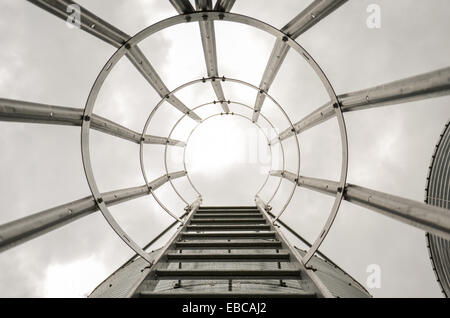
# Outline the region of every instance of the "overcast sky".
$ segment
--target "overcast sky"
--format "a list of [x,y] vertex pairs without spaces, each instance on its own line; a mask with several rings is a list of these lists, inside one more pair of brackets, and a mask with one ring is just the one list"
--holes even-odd
[[[334,13],[297,39],[322,67],[338,94],[361,89],[449,66],[450,44],[448,40],[450,4],[447,0],[422,1],[412,0],[350,0]],[[115,50],[111,46],[80,30],[67,28],[63,21],[25,1],[0,0],[0,97],[63,106],[82,108],[98,73]],[[345,114],[349,138],[349,182],[423,202],[426,175],[431,156],[439,135],[450,116],[449,96],[433,99]],[[133,253],[115,234],[99,212],[0,254],[0,297],[84,297]],[[0,122],[0,224],[90,195],[82,167],[79,128]],[[382,271],[381,288],[369,290],[376,297],[442,297],[428,258],[424,232],[370,211],[344,202],[334,225],[321,250],[364,285],[367,277],[366,269],[369,264],[378,264]],[[198,128],[192,136],[187,151],[188,169],[206,204],[250,205],[268,170],[250,158],[248,149],[255,149],[251,123],[242,117],[214,117]],[[198,24],[192,23],[172,27],[148,38],[139,45],[170,89],[206,75]],[[147,117],[160,98],[127,59],[122,59],[111,72],[100,93],[94,112],[140,132]],[[246,25],[216,22],[219,75],[245,80],[258,86],[274,42],[274,37]],[[101,192],[140,185],[144,183],[139,165],[139,146],[92,130],[91,135],[91,156],[96,180]],[[297,53],[290,51],[270,91],[295,122],[328,101],[326,92],[309,66]],[[81,5],[131,35],[160,20],[177,14],[169,2],[160,0],[79,0]],[[334,119],[300,135],[301,175],[338,180],[341,165],[339,130]],[[139,244],[144,245],[172,221],[151,197],[145,197],[112,207],[111,211],[121,225]],[[299,188],[282,218],[311,242],[317,237],[329,213],[334,198]],[[259,1],[237,0],[232,12],[249,15],[280,28],[308,5],[311,0]],[[181,114],[171,106],[164,103],[149,127],[150,134],[166,136]],[[164,175],[164,147],[151,145],[145,147],[145,161],[149,180]],[[215,99],[210,85],[198,84],[176,94],[190,108]],[[256,93],[236,84],[224,83],[225,98],[253,106]],[[171,210],[183,214],[184,203],[176,197],[168,184],[156,191]],[[367,6],[373,3],[381,5],[381,29],[366,28]],[[281,130],[289,126],[272,103],[266,101],[262,112]],[[182,148],[170,148],[169,171],[182,170]],[[288,170],[294,171],[297,163],[294,138],[285,142]],[[271,204],[275,212],[282,207],[293,185],[283,181],[280,193]],[[195,200],[195,194],[184,177],[174,182],[189,201]],[[174,138],[184,140],[195,123],[187,119],[174,133]],[[261,195],[267,201],[278,180],[271,178]],[[198,112],[203,118],[221,110],[217,105]],[[232,111],[250,115],[243,107],[232,105]],[[260,148],[260,161],[267,162],[268,154]],[[155,247],[163,245],[164,238]]]

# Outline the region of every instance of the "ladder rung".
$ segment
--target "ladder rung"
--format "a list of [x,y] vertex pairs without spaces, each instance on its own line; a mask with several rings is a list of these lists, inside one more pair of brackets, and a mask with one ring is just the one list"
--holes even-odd
[[224,230],[225,231],[242,231],[263,230],[270,230],[270,225],[251,225],[253,224],[246,225],[235,224],[231,225],[189,225],[186,227],[188,231],[220,231]]
[[258,214],[262,213],[258,210],[249,210],[245,209],[241,210],[222,210],[216,209],[218,210],[198,210],[197,209],[196,214],[207,213],[215,214],[213,213],[225,214],[229,214],[233,213],[237,214],[242,213],[247,213],[252,214],[250,213]]
[[176,242],[175,248],[182,249],[248,249],[246,248],[255,249],[259,248],[262,249],[278,249],[282,247],[281,242],[277,241],[242,241],[220,242],[196,241],[191,241],[187,242]]
[[193,224],[205,224],[212,223],[210,224],[224,223],[229,224],[227,223],[252,224],[265,224],[267,220],[263,219],[254,219],[250,218],[234,219],[226,219],[228,218],[222,219],[224,218],[210,219],[209,218],[201,219],[193,218],[190,223]]
[[275,236],[275,232],[271,231],[266,231],[268,232],[248,232],[244,233],[234,232],[210,233],[191,233],[185,232],[181,233],[181,237],[184,238],[210,239],[211,238],[267,238],[274,238]]
[[284,262],[289,261],[290,257],[289,253],[284,252],[282,253],[263,253],[259,254],[253,253],[194,253],[187,254],[179,253],[168,253],[166,258],[170,261],[179,261],[202,262],[232,262],[236,261],[245,262]]
[[200,209],[198,210],[211,209],[215,209],[213,210],[220,209],[230,210],[233,209],[250,209],[255,210],[259,209],[255,206],[202,206],[198,208]]
[[263,215],[259,214],[261,213],[247,214],[249,213],[235,214],[232,213],[228,214],[221,214],[217,213],[216,215],[215,213],[209,214],[211,213],[200,214],[196,213],[195,215],[194,213],[194,218],[241,218],[258,218],[263,219]]
[[174,270],[168,269],[155,270],[156,277],[160,280],[187,280],[192,279],[199,280],[230,279],[234,280],[238,279],[253,279],[257,280],[276,279],[291,279],[296,280],[301,279],[301,271],[299,270],[286,269],[270,270],[260,270],[262,269],[254,270],[235,269],[229,270],[215,270],[195,269],[191,270],[175,269]]

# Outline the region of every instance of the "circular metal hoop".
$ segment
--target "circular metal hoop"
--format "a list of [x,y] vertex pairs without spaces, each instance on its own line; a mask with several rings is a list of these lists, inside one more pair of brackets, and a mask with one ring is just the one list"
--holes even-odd
[[[143,152],[143,143],[142,141],[155,114],[166,100],[166,98],[162,98],[152,110],[144,125],[141,136],[140,149],[140,158],[141,170],[146,184],[148,184],[148,179],[144,165]],[[208,78],[204,78],[191,81],[183,84],[171,91],[169,95],[172,95],[181,90],[195,84],[198,84],[216,80],[213,76]],[[262,93],[275,104],[281,112],[291,127],[291,129],[294,129],[293,124],[283,107],[269,94],[266,92]],[[259,88],[245,81],[222,77],[221,81],[227,81],[239,84],[244,85],[259,92]],[[286,202],[278,214],[281,215],[287,207],[292,199],[298,185],[294,184],[291,192]],[[295,136],[297,151],[297,179],[300,171],[300,148],[297,135]],[[186,165],[183,166],[186,172],[186,176],[189,182],[198,195],[202,196],[195,186],[186,170]],[[188,205],[187,201],[181,195],[169,178],[169,182],[177,195]],[[269,202],[275,197],[281,185],[283,177],[280,177],[280,180],[276,189]],[[285,167],[284,149],[282,143],[282,142],[280,142],[283,158],[283,171]],[[273,124],[262,114],[260,115],[274,128]],[[191,110],[192,111],[211,103],[205,103]],[[172,215],[165,206],[161,205],[162,208],[171,215]],[[180,119],[180,121],[186,117],[190,113],[185,113]],[[166,173],[168,173],[166,157],[165,155],[165,161]],[[253,110],[254,109],[244,104],[244,106]],[[185,162],[185,158],[183,156],[183,162]],[[168,138],[170,138],[172,132],[171,132]],[[237,104],[243,105],[241,102]],[[178,121],[175,125],[179,125]],[[152,196],[156,196],[153,192]],[[270,176],[269,172],[268,179]]]
[[[239,116],[248,120],[258,127],[265,137],[266,138],[269,149],[270,155],[270,166],[272,166],[272,162],[273,158],[272,147],[268,145],[270,145],[270,140],[269,138],[262,128],[259,124],[253,122],[252,119],[244,115],[237,113],[231,113],[231,115]],[[186,150],[189,143],[189,141],[194,132],[200,125],[199,123],[192,131],[191,131],[187,139],[183,154],[183,162],[185,170],[187,171],[186,164]],[[266,185],[270,175],[268,173],[263,183],[258,192]],[[247,108],[252,109],[250,106],[235,102],[230,102],[230,104],[234,104],[246,107]],[[220,114],[216,114],[208,117],[203,120],[202,123],[211,118],[215,117],[219,115],[225,115],[221,113]],[[266,117],[263,118],[271,125],[273,129],[275,129],[271,122],[269,121],[268,121]],[[195,189],[195,187],[191,179],[190,178],[188,179],[194,189]],[[283,155],[282,159],[283,163],[285,162],[284,151],[283,149]],[[274,190],[277,191],[278,189]]]
[[[336,196],[334,204],[323,230],[311,248],[303,258],[305,265],[309,261],[325,238],[336,216],[343,197],[346,182],[348,166],[348,151],[347,134],[344,120],[338,99],[329,81],[319,66],[304,48],[292,39],[288,37],[279,30],[263,22],[253,18],[241,15],[224,12],[198,12],[187,15],[178,15],[158,22],[148,27],[133,37],[115,52],[102,69],[92,87],[84,109],[82,126],[81,127],[81,150],[84,169],[88,184],[93,197],[106,220],[123,241],[139,255],[152,264],[150,256],[129,237],[112,216],[101,195],[94,177],[90,155],[90,120],[98,94],[105,80],[109,73],[117,63],[126,53],[128,49],[151,35],[168,27],[185,22],[197,22],[203,20],[205,17],[210,20],[221,20],[245,24],[267,32],[280,39],[285,39],[285,43],[300,54],[309,63],[321,80],[333,104],[336,105],[335,110],[339,125],[341,135],[342,151],[342,160],[341,175],[339,183],[341,191]],[[297,135],[295,135],[297,142],[298,152],[299,150]],[[298,179],[300,166],[298,166],[297,179]],[[295,129],[290,120],[289,121],[293,129]]]
[[[169,133],[168,138],[170,139],[174,131],[179,124],[188,114],[184,114],[174,125]],[[183,163],[184,169],[187,173],[185,154],[189,139],[193,132],[191,132],[188,137],[185,147],[183,155]],[[253,110],[253,108],[245,104],[239,102],[233,101],[228,101],[229,104],[234,104]],[[276,134],[276,129],[272,123],[265,115],[261,114],[261,116],[271,127]],[[200,192],[199,192],[190,178],[188,173],[186,176],[190,184],[196,193],[201,196]],[[168,146],[166,143],[165,148],[165,153],[164,158],[166,173],[168,173],[167,156],[167,152]],[[216,101],[208,103],[202,104],[192,109],[194,111],[198,109],[209,105],[213,105],[217,103]],[[258,195],[265,186],[271,174],[268,174],[264,182],[261,186],[256,195]],[[284,146],[280,143],[282,155],[283,171],[285,166]],[[171,183],[174,190],[183,201],[188,202],[181,195],[172,182]],[[271,167],[272,165],[272,148],[270,147],[271,159]],[[278,186],[272,197],[274,197],[279,187]],[[270,145],[270,141],[266,134],[266,138],[268,139],[268,144]],[[258,125],[257,125],[260,130],[263,129]],[[281,183],[282,178],[280,178]],[[201,121],[204,122],[205,120]]]

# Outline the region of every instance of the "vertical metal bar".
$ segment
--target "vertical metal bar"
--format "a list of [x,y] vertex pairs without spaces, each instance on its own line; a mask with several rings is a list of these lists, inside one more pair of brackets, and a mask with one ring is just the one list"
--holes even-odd
[[211,11],[212,9],[212,0],[195,0],[196,10],[199,11]]
[[[98,210],[98,206],[93,198],[90,196],[37,213],[2,225],[0,225],[0,252],[16,246],[37,237],[59,228],[80,218],[88,215]],[[107,206],[111,206],[147,195],[149,186],[156,189],[163,185],[167,180],[167,178],[158,178],[147,185],[108,192],[101,195],[104,202]],[[181,173],[172,173],[170,177],[175,178],[181,177]]]
[[[338,96],[341,106],[342,112],[358,111],[370,108],[392,105],[449,95],[450,93],[450,67],[445,68],[411,77],[354,92],[343,94]],[[311,113],[307,116],[294,124],[295,129],[295,133],[299,134],[335,116],[335,112],[331,103],[327,103]],[[277,139],[273,140],[274,143],[294,135],[294,132],[290,129],[286,129],[281,133]]]
[[[76,5],[80,10],[81,18],[80,25],[81,29],[110,44],[117,48],[124,46],[131,37],[127,34],[105,21],[101,19],[94,14],[75,2],[70,0],[26,0],[64,20],[68,19],[71,11],[70,6]],[[165,85],[151,64],[146,58],[142,52],[136,45],[128,48],[126,55],[132,63],[162,98],[167,98],[167,101],[184,113],[188,114],[193,119],[197,121],[201,121],[201,118],[189,110],[190,109],[174,96],[169,94],[169,90]]]
[[233,7],[236,0],[217,0],[216,3],[216,5],[214,7],[214,11],[230,12]]
[[179,14],[184,14],[193,13],[195,10],[189,0],[169,0],[169,1],[174,7]]
[[[212,86],[217,97],[225,113],[229,113],[229,109],[220,81],[218,71],[217,55],[215,34],[214,21],[208,20],[208,16],[206,13],[203,17],[203,21],[199,21],[199,25],[202,44],[207,70],[207,76],[213,78],[211,82]],[[211,1],[196,1],[197,11],[207,11],[212,9],[212,5]]]
[[68,0],[26,0],[31,3],[60,18],[67,21],[70,15],[73,11],[71,6],[77,6],[81,10],[80,14],[81,14],[80,21],[75,21],[80,23],[80,28],[94,36],[110,44],[117,48],[121,47],[130,37],[130,36],[107,22],[103,20],[74,1]]
[[[76,126],[81,126],[83,118],[83,109],[64,107],[14,100],[0,98],[0,121],[31,123]],[[91,119],[93,129],[108,134],[137,143],[141,142],[141,134],[127,128],[119,124],[102,117],[94,114]],[[144,143],[153,144],[163,144],[184,147],[184,143],[180,141],[151,135],[144,135]]]
[[305,9],[301,12],[280,30],[286,34],[290,37],[294,39],[296,38],[308,30],[320,21],[348,1],[346,0],[315,0]]
[[217,0],[215,5],[214,7],[214,11],[229,12],[230,12],[236,0]]
[[255,111],[253,115],[253,121],[257,123],[264,101],[264,95],[262,92],[268,92],[268,91],[282,64],[290,48],[285,42],[288,37],[295,39],[338,8],[348,0],[316,0],[295,17],[285,26],[280,30],[287,36],[283,38],[277,38],[262,79],[259,87],[261,91],[257,95],[255,106]]
[[288,52],[290,47],[281,39],[277,39],[271,53],[271,55],[268,61],[262,78],[259,87],[260,90],[257,94],[254,110],[253,119],[254,123],[258,121],[262,106],[265,100],[265,93],[267,93],[275,78]]
[[[346,188],[341,190],[338,182],[315,178],[300,176],[297,182],[298,186],[303,187],[329,195],[334,195],[343,191],[345,200],[371,210],[385,215],[407,224],[411,225],[434,234],[443,238],[450,239],[450,216],[449,209],[442,208],[415,201],[351,184],[347,184]],[[293,174],[285,171],[283,176],[288,179],[292,179]],[[280,172],[272,172],[276,175]]]

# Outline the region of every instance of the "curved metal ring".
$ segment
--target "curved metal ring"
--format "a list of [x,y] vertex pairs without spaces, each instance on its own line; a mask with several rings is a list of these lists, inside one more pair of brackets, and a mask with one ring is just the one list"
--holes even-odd
[[[140,150],[140,154],[141,168],[144,178],[145,182],[149,183],[148,182],[144,166],[143,155],[143,138],[147,131],[149,125],[153,117],[157,111],[165,101],[167,98],[162,98],[155,107],[150,114],[144,126],[141,137]],[[169,96],[174,94],[179,91],[185,88],[198,83],[205,83],[209,81],[213,81],[219,78],[214,77],[209,77],[190,81],[179,86],[170,92]],[[290,125],[291,129],[295,129],[293,124],[283,107],[270,95],[266,92],[261,92],[276,105]],[[222,77],[221,80],[240,84],[248,87],[260,92],[259,88],[245,81],[231,78]],[[295,192],[297,188],[297,184],[294,184],[291,192],[286,202],[273,222],[275,222],[282,214],[286,209],[292,199]],[[298,138],[296,134],[295,136],[297,151],[297,180],[300,172],[300,148]],[[188,179],[194,189],[198,192],[190,179],[189,174],[187,174]],[[277,192],[281,183],[281,181],[278,187],[276,190]],[[274,195],[271,199],[273,199]]]
[[[273,156],[272,149],[270,145],[270,140],[268,136],[264,133],[264,131],[260,125],[254,122],[248,117],[244,115],[237,113],[231,113],[231,115],[234,115],[242,117],[249,120],[258,127],[266,138],[269,147],[270,155],[270,166],[272,166],[272,162]],[[183,160],[184,168],[187,172],[186,163],[186,152],[187,146],[191,137],[194,132],[201,124],[201,123],[194,127],[188,136],[184,150],[183,155]],[[253,109],[253,108],[247,105],[241,103],[235,102],[231,102],[230,100],[230,104],[235,104],[246,107],[246,108]],[[219,115],[230,115],[221,113],[220,114],[216,114],[208,117],[203,120],[202,119],[202,123],[209,119]],[[271,174],[268,174],[265,179],[265,180],[260,188],[261,189],[265,186],[270,175]],[[269,120],[264,116],[263,115],[264,118],[272,127],[275,131],[275,128]],[[188,179],[194,189],[196,188],[190,178]],[[283,163],[285,159],[283,156]]]
[[[174,131],[179,124],[188,114],[184,114],[175,124],[172,128],[168,136],[169,140],[170,139]],[[261,114],[261,116],[271,127],[275,133],[277,132],[273,124],[265,115]],[[253,110],[253,108],[245,104],[239,102],[233,101],[229,101],[228,100],[229,104],[234,104],[242,106],[247,108]],[[187,175],[188,181],[196,193],[201,196],[200,192],[199,192],[190,178],[188,173]],[[165,163],[166,173],[168,173],[167,158],[167,150],[168,148],[166,144],[165,149],[165,155],[164,159]],[[194,111],[202,107],[215,104],[215,102],[211,102],[209,103],[205,103],[193,108]],[[285,161],[284,148],[282,144],[280,143],[282,154],[283,170],[285,166]],[[257,194],[263,189],[267,182],[271,174],[268,174],[264,182],[260,188]],[[186,201],[175,187],[173,183],[171,183],[175,191],[180,197],[183,201],[187,202]],[[184,170],[187,172],[185,156],[185,151],[184,149],[183,156],[183,162]],[[272,196],[273,199],[279,188],[279,184]],[[271,166],[272,164],[272,149],[270,146],[271,160]],[[192,130],[187,139],[188,141],[192,132]],[[280,184],[283,179],[280,176]],[[270,145],[270,140],[268,140],[268,144]],[[262,130],[262,127],[257,126]],[[187,141],[185,148],[186,149],[187,145]]]
[[[127,235],[115,220],[101,197],[101,195],[94,177],[90,157],[89,139],[90,125],[90,118],[100,89],[109,73],[119,60],[125,55],[127,48],[133,46],[149,36],[168,27],[185,22],[197,22],[202,20],[205,15],[212,20],[222,20],[246,24],[267,32],[280,39],[286,37],[286,44],[295,50],[305,58],[316,72],[322,81],[332,101],[337,105],[336,112],[341,133],[341,137],[343,156],[340,184],[343,190],[346,183],[348,160],[348,155],[347,136],[344,119],[341,111],[339,102],[331,85],[327,78],[316,62],[312,58],[307,51],[302,48],[297,42],[290,38],[285,36],[281,31],[270,25],[256,19],[246,16],[225,12],[198,12],[187,15],[178,15],[158,22],[146,28],[133,37],[115,52],[102,69],[91,89],[83,114],[83,122],[81,128],[81,147],[83,166],[90,190],[100,210],[105,218],[113,229],[126,244],[151,264],[153,264],[148,254],[131,239]],[[336,198],[329,220],[325,226],[324,235],[322,234],[316,241],[304,259],[307,263],[309,259],[315,252],[328,232],[333,222],[342,199],[342,192]]]

